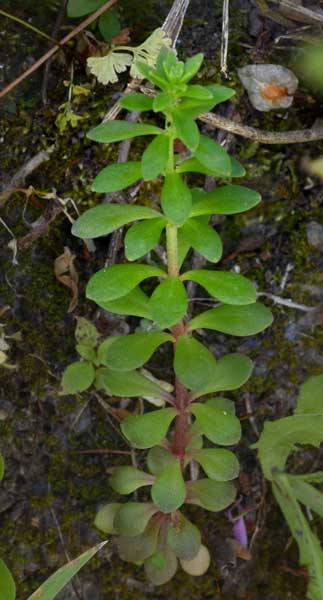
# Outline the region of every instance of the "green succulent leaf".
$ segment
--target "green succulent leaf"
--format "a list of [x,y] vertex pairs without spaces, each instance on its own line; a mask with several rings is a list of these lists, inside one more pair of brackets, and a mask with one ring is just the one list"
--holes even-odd
[[125,236],[125,250],[126,258],[131,261],[137,260],[137,259],[142,257],[152,250],[156,244],[158,244],[161,234],[166,224],[166,220],[162,218],[151,219],[151,220],[138,223],[130,227]]
[[112,313],[136,316],[152,320],[148,296],[142,291],[140,287],[136,287],[121,298],[111,301],[105,302],[107,301],[98,302],[99,306]]
[[173,408],[165,408],[141,415],[131,416],[125,419],[121,424],[121,429],[126,438],[137,448],[146,449],[150,448],[161,443],[167,433],[169,427],[178,412]]
[[102,382],[106,390],[112,395],[123,397],[144,397],[161,399],[160,405],[164,402],[167,397],[167,393],[160,386],[137,371],[127,371],[126,374],[122,371],[117,371],[106,368],[102,376]]
[[147,457],[147,465],[150,472],[154,475],[160,475],[169,463],[173,460],[173,456],[171,452],[167,449],[162,446],[153,446],[149,451]]
[[1,600],[15,600],[16,596],[16,588],[14,580],[9,570],[4,561],[0,558],[0,584]]
[[182,229],[178,229],[178,265],[179,269],[180,269],[187,256],[187,255],[191,248],[190,244],[186,241],[182,235],[181,230]]
[[133,94],[125,95],[119,99],[119,105],[123,108],[130,111],[148,111],[152,110],[153,106],[153,99],[146,95],[141,93],[131,93]]
[[204,55],[201,53],[199,53],[191,57],[185,62],[184,69],[184,73],[181,79],[181,82],[186,83],[194,77],[199,70],[202,64],[204,59]]
[[99,337],[99,333],[96,328],[91,322],[86,319],[82,317],[77,317],[77,324],[75,332],[75,338],[79,345],[86,346],[89,348],[94,349],[97,345]]
[[224,304],[204,312],[193,319],[189,322],[188,327],[189,331],[202,328],[209,329],[236,336],[246,336],[253,335],[262,331],[271,325],[273,318],[271,311],[266,307],[259,303],[254,303],[249,305],[235,306]]
[[82,344],[76,344],[75,348],[79,355],[87,361],[92,362],[94,362],[96,358],[96,353],[94,349]]
[[235,415],[236,413],[235,409],[235,405],[233,401],[229,399],[224,397],[217,396],[212,398],[208,398],[205,404],[214,408],[218,410],[225,411],[230,414]]
[[[228,450],[220,448],[206,448],[208,449],[193,450],[192,455],[193,459],[200,464],[208,477],[213,480],[220,481],[229,481],[238,477],[239,471],[239,462],[234,453]],[[205,418],[203,415],[202,420]]]
[[119,535],[129,537],[134,537],[143,533],[147,526],[151,518],[159,509],[151,503],[128,502],[122,506],[117,512],[114,521],[114,526]]
[[125,561],[134,563],[143,562],[155,553],[157,547],[159,528],[160,530],[160,522],[153,517],[152,517],[145,530],[139,535],[135,537],[123,537],[119,536],[117,539],[117,547],[120,558]]
[[155,135],[163,132],[163,130],[158,127],[149,124],[133,123],[126,121],[114,120],[116,121],[110,121],[99,125],[88,132],[87,137],[92,140],[97,142],[106,143],[106,144],[120,141],[140,136],[151,135]]
[[98,511],[95,518],[94,525],[101,531],[107,534],[115,534],[117,533],[114,527],[114,520],[116,515],[118,511],[122,505],[121,503],[110,503],[101,507]]
[[216,271],[196,269],[185,273],[181,277],[182,280],[190,280],[194,281],[206,289],[208,293],[222,302],[233,305],[246,305],[256,302],[257,296],[256,288],[248,279],[241,275],[227,271]]
[[175,521],[170,524],[167,537],[167,542],[178,558],[186,560],[192,560],[197,554],[201,545],[201,535],[199,529],[189,521],[179,514]]
[[172,114],[174,122],[176,129],[176,134],[179,139],[184,143],[187,148],[193,152],[196,150],[199,144],[200,136],[199,128],[194,120],[189,118],[179,110],[173,110]]
[[[189,158],[180,163],[176,168],[176,173],[184,173],[188,172],[199,173],[210,176],[220,176],[224,177],[217,169],[212,169],[208,168],[195,158]],[[234,158],[229,156],[230,161],[231,169],[230,175],[225,177],[233,178],[236,177],[243,177],[246,173],[244,167]]]
[[104,302],[108,302],[123,297],[136,287],[142,280],[152,277],[165,277],[165,273],[161,269],[147,265],[135,264],[116,264],[98,271],[89,281],[86,290],[86,296],[100,305]]
[[150,307],[152,318],[162,329],[170,327],[182,319],[187,310],[188,301],[185,287],[179,278],[169,277],[156,287],[150,299]]
[[194,119],[203,113],[212,110],[216,105],[229,99],[235,94],[235,92],[223,86],[217,85],[207,85],[206,88],[212,94],[212,98],[203,100],[194,98],[185,97],[180,104],[181,111],[190,118]]
[[312,511],[316,512],[320,517],[323,517],[323,493],[318,490],[312,485],[300,479],[296,476],[288,476],[292,489],[298,501],[308,508]]
[[235,500],[236,494],[236,490],[234,486],[231,482],[222,482],[210,480],[205,478],[190,482],[188,485],[188,502],[196,504],[210,511],[218,512],[223,510],[231,504]]
[[107,193],[119,191],[126,188],[142,178],[141,163],[139,162],[131,161],[129,162],[117,163],[108,166],[101,170],[92,183],[91,190],[100,193]]
[[194,395],[195,398],[203,395],[220,391],[224,391],[237,389],[243,385],[250,377],[253,367],[252,361],[245,355],[238,353],[233,353],[224,356],[216,362],[216,367],[213,372],[213,376],[212,380],[206,381]]
[[95,11],[99,8],[104,4],[105,0],[68,0],[67,9],[67,13],[68,17],[75,18],[81,17],[91,13]]
[[231,163],[229,155],[223,147],[217,142],[201,134],[199,145],[195,152],[195,156],[198,161],[208,169],[212,170],[225,177],[229,177],[231,173]]
[[206,87],[212,92],[213,96],[213,100],[218,104],[224,102],[230,99],[235,95],[235,91],[232,89],[228,87],[216,84],[211,84]]
[[142,156],[141,164],[142,168],[142,175],[145,180],[148,181],[156,179],[159,175],[165,171],[169,158],[169,136],[166,134],[160,134],[155,137],[145,150]]
[[173,458],[165,467],[162,472],[158,475],[156,480],[153,484],[151,490],[151,496],[153,501],[163,512],[168,513],[175,511],[184,503],[186,495],[186,488],[181,469],[180,460]]
[[160,345],[168,341],[173,341],[173,337],[169,334],[162,332],[151,332],[149,333],[136,333],[124,336],[119,336],[111,338],[111,342],[106,347],[104,356],[100,354],[101,363],[109,367],[114,370],[121,371],[130,371],[144,365]]
[[190,560],[186,560],[180,559],[180,564],[184,572],[196,577],[205,574],[208,569],[210,565],[211,557],[207,547],[202,544],[201,545],[197,554],[194,558]]
[[66,394],[73,394],[87,390],[92,384],[94,380],[95,374],[94,368],[91,363],[85,362],[74,362],[66,368],[63,374],[62,381],[63,392]]
[[174,368],[176,375],[184,386],[190,389],[197,390],[207,382],[213,379],[213,375],[216,370],[216,361],[214,357],[208,349],[204,345],[194,338],[190,336],[180,336],[177,340],[174,361]]
[[211,227],[199,219],[189,218],[181,228],[181,232],[184,238],[189,244],[191,246],[205,258],[209,261],[216,263],[221,259],[223,247],[221,239],[217,232]]
[[[141,76],[149,81],[159,88],[163,90],[167,90],[169,86],[168,82],[166,81],[165,77],[161,76],[156,70],[148,65],[148,64],[141,61],[136,62],[136,67]],[[155,108],[154,106],[154,110],[156,110]]]
[[188,85],[184,95],[184,97],[195,98],[195,99],[208,101],[212,99],[213,99],[213,95],[211,91],[205,86],[198,85],[194,84],[195,85]]
[[186,83],[192,79],[200,69],[201,66],[204,59],[204,54],[201,53],[203,52],[198,52],[200,53],[196,54],[190,58],[188,58],[184,65],[184,73],[181,79],[181,83]]
[[141,487],[152,485],[153,479],[150,475],[132,466],[121,466],[115,468],[110,478],[109,479],[109,483],[113,490],[120,494],[124,495],[129,494]]
[[174,95],[170,93],[166,92],[161,92],[154,98],[153,103],[153,110],[156,112],[164,111],[166,109],[174,102]]
[[120,22],[117,16],[114,12],[109,10],[102,14],[99,19],[99,30],[104,40],[110,43],[113,39],[121,30]]
[[319,375],[310,377],[305,383],[300,386],[300,390],[295,411],[295,414],[299,414],[318,413],[323,414],[323,374]]
[[249,188],[237,185],[228,185],[219,187],[212,192],[201,194],[199,201],[195,202],[192,207],[191,216],[196,216],[208,214],[232,214],[241,213],[249,210],[261,202],[261,197],[259,193]]
[[230,157],[231,163],[231,173],[230,178],[240,178],[245,176],[246,175],[246,171],[242,164],[235,158],[234,157]]
[[177,559],[174,553],[170,548],[166,546],[164,550],[157,552],[152,556],[145,561],[144,565],[146,574],[149,580],[155,585],[163,585],[172,578],[175,574],[177,569],[178,563]]
[[161,194],[161,204],[163,211],[168,219],[177,226],[183,225],[191,210],[192,202],[191,192],[181,177],[181,176],[176,173],[171,173],[166,175]]
[[88,210],[79,217],[73,225],[72,230],[73,235],[85,239],[90,238],[94,238],[107,235],[126,224],[136,220],[146,219],[150,219],[154,220],[161,215],[156,211],[147,207],[132,205],[106,204],[102,204]]
[[217,444],[226,446],[238,443],[241,435],[241,427],[239,419],[234,415],[224,410],[214,408],[208,404],[194,403],[191,407],[191,411],[194,415],[204,435],[211,441]]

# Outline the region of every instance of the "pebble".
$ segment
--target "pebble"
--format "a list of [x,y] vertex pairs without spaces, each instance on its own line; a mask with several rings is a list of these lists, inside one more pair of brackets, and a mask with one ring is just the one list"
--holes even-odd
[[306,226],[306,232],[308,244],[313,248],[319,249],[323,252],[323,225],[315,221],[310,221]]

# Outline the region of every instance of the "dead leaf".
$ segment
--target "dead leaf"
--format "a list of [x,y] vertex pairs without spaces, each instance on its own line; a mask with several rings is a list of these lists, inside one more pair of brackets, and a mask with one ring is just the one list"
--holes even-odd
[[252,559],[252,556],[249,550],[246,548],[236,540],[235,539],[231,539],[232,544],[236,557],[243,560],[248,561]]
[[129,43],[131,39],[130,30],[131,32],[130,28],[123,28],[114,38],[113,36],[112,43],[111,41],[112,46],[119,45],[121,45]]
[[55,276],[60,283],[71,289],[72,293],[72,298],[67,312],[69,313],[74,311],[78,303],[78,282],[79,280],[78,275],[74,266],[75,255],[73,255],[68,247],[64,247],[64,253],[55,259],[54,268]]

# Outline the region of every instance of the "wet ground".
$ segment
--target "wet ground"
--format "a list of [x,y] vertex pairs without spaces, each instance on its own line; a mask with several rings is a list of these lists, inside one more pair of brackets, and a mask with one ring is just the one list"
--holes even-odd
[[[16,577],[19,600],[25,599],[54,569],[102,539],[92,522],[99,503],[116,498],[107,485],[107,469],[123,460],[103,454],[80,454],[87,449],[125,449],[116,427],[121,405],[90,393],[75,397],[60,396],[60,377],[66,365],[76,358],[74,347],[75,316],[84,316],[93,320],[103,336],[139,326],[137,319],[125,320],[97,312],[95,307],[84,299],[84,286],[91,273],[103,265],[107,252],[107,241],[98,241],[95,254],[86,253],[82,244],[71,236],[69,219],[61,212],[42,236],[21,245],[16,254],[15,243],[32,231],[32,224],[51,209],[53,198],[39,193],[53,194],[67,200],[66,209],[74,217],[73,201],[81,211],[99,199],[90,192],[91,179],[115,149],[104,151],[83,137],[90,126],[100,121],[124,83],[108,90],[96,85],[74,110],[84,117],[77,129],[68,128],[60,134],[55,124],[59,106],[68,98],[62,81],[70,79],[70,61],[60,58],[52,63],[47,91],[48,104],[43,107],[40,94],[44,70],[40,70],[2,102],[0,129],[0,160],[4,189],[25,162],[40,151],[53,147],[50,160],[33,172],[19,188],[35,187],[36,192],[28,196],[23,192],[15,193],[2,205],[0,227],[0,311],[1,331],[6,335],[8,366],[0,370],[0,446],[6,458],[6,475],[0,490],[0,551]],[[248,173],[243,183],[262,192],[263,204],[245,215],[225,218],[218,224],[225,247],[222,268],[238,270],[257,283],[259,291],[285,299],[290,298],[302,308],[289,308],[267,297],[263,300],[274,310],[275,324],[263,334],[238,341],[214,333],[207,339],[216,356],[234,348],[255,359],[255,373],[243,390],[233,394],[243,425],[243,439],[237,451],[243,468],[238,485],[245,509],[253,509],[246,518],[250,537],[259,529],[252,547],[252,561],[245,561],[233,555],[230,544],[231,526],[224,516],[191,509],[192,518],[199,524],[213,559],[211,569],[200,581],[178,573],[173,581],[160,588],[149,587],[140,569],[120,562],[111,544],[81,572],[76,582],[60,595],[59,599],[104,600],[189,599],[300,600],[305,596],[306,576],[298,567],[296,546],[290,542],[289,532],[262,477],[254,452],[248,446],[256,440],[264,420],[289,414],[295,402],[298,386],[309,376],[323,371],[323,235],[322,216],[323,190],[320,181],[306,172],[306,161],[322,153],[322,143],[284,146],[265,146],[229,136],[230,152],[243,163]],[[259,113],[252,108],[237,77],[236,68],[250,62],[273,62],[293,67],[297,35],[271,20],[263,18],[254,5],[246,0],[232,0],[228,83],[238,90],[232,108],[235,117],[248,124],[275,131],[309,127],[319,115],[322,99],[301,83],[291,110],[275,113]],[[179,43],[179,52],[191,54],[203,50],[207,58],[202,80],[220,82],[219,51],[221,36],[221,2],[193,0]],[[14,78],[47,49],[47,42],[3,18],[0,27],[0,57],[2,84]],[[170,3],[147,1],[144,17],[133,2],[121,2],[123,25],[132,27],[133,42],[137,42],[162,22]],[[78,304],[73,313],[67,313],[72,294],[54,276],[54,262],[67,246],[75,256],[75,266],[80,279]],[[55,21],[59,2],[36,3],[18,1],[13,8],[16,15],[51,33]],[[167,357],[160,351],[150,364],[153,374],[168,378]],[[89,81],[83,66],[82,42],[74,50],[79,56],[74,72],[75,81],[83,85]],[[297,454],[297,468],[310,469],[314,455],[306,451]],[[143,201],[150,203],[154,190],[146,191]],[[288,33],[292,38],[275,44],[279,36]],[[314,313],[305,312],[304,307],[318,307]],[[132,146],[133,157],[140,151],[140,146]],[[9,1],[1,7],[13,11]]]

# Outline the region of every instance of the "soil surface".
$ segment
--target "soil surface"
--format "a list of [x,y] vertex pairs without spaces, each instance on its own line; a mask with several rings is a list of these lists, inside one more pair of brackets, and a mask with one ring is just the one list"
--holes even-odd
[[[65,397],[59,392],[62,370],[76,358],[74,334],[77,315],[93,320],[103,337],[145,326],[136,318],[127,319],[99,311],[85,298],[84,287],[91,274],[103,266],[107,256],[109,239],[96,240],[94,253],[71,235],[68,215],[75,218],[75,205],[80,212],[102,200],[90,191],[91,180],[101,167],[116,156],[117,148],[103,149],[85,138],[86,131],[101,120],[127,82],[126,74],[118,84],[105,88],[91,81],[85,71],[86,41],[82,35],[65,56],[60,53],[50,66],[45,105],[41,102],[44,69],[38,71],[2,101],[0,128],[0,159],[3,189],[14,187],[21,190],[0,201],[0,322],[0,340],[8,358],[0,373],[0,447],[6,459],[6,473],[0,489],[0,553],[16,577],[18,600],[26,599],[54,570],[104,538],[92,524],[97,509],[102,503],[118,499],[107,485],[108,469],[115,464],[126,464],[125,457],[84,451],[108,449],[128,450],[118,431],[118,419],[133,406],[93,393]],[[252,546],[250,561],[236,556],[232,550],[232,527],[225,514],[212,514],[197,508],[188,511],[199,526],[212,556],[212,565],[204,578],[193,578],[180,571],[170,583],[156,589],[145,581],[143,570],[120,561],[111,541],[57,598],[61,600],[132,600],[183,599],[304,600],[307,574],[298,566],[297,548],[260,470],[255,451],[250,448],[266,420],[288,415],[295,404],[298,386],[310,375],[323,372],[323,267],[322,182],[307,172],[307,160],[322,154],[323,143],[265,146],[203,127],[210,134],[226,142],[231,154],[242,162],[248,173],[241,183],[262,192],[263,202],[249,213],[220,219],[217,226],[225,245],[221,268],[240,272],[255,282],[274,314],[274,325],[262,334],[243,339],[211,334],[204,338],[216,356],[236,349],[255,360],[254,374],[241,391],[231,394],[242,422],[243,438],[235,450],[242,464],[238,485]],[[203,50],[206,58],[200,81],[224,83],[236,89],[235,99],[217,109],[220,113],[265,130],[283,131],[310,127],[320,114],[322,98],[301,81],[291,109],[261,113],[252,107],[238,77],[236,68],[253,63],[277,63],[293,69],[302,22],[290,28],[262,15],[256,1],[236,0],[231,1],[228,65],[228,81],[219,73],[222,0],[192,0],[177,48],[184,57]],[[48,47],[47,42],[10,20],[0,17],[0,76],[3,86],[32,64]],[[120,0],[120,15],[123,27],[131,27],[133,44],[141,41],[162,22],[171,3],[146,0],[143,12],[138,1]],[[52,35],[60,1],[42,1],[2,2],[2,7]],[[82,118],[77,127],[60,132],[55,123],[60,107],[67,99],[68,89],[63,83],[71,78],[71,56],[75,56],[74,83],[91,86],[91,95],[79,97],[73,108]],[[67,248],[71,251],[79,279],[77,308],[68,313],[72,291],[55,278],[54,262]],[[292,467],[301,471],[323,468],[322,454],[306,450],[296,454]],[[43,150],[50,150],[50,158],[17,185],[14,178],[24,163]],[[158,378],[172,378],[165,350],[157,352],[148,367]],[[154,202],[156,190],[148,188],[139,192],[147,205]],[[64,210],[45,229],[54,207],[61,207],[57,197],[64,201]],[[61,35],[75,25],[70,19],[62,21]],[[291,299],[297,307],[291,308],[271,298]],[[135,142],[130,153],[133,158],[142,148]],[[207,304],[196,299],[194,312]],[[121,246],[116,260],[124,260]]]

